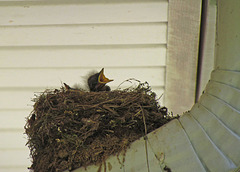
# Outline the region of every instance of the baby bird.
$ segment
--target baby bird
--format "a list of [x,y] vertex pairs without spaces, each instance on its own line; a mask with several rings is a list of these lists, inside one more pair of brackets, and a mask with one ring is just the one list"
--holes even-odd
[[[105,76],[103,72],[104,72],[104,68],[102,68],[100,72],[92,74],[89,75],[91,76],[86,76],[87,82],[86,84],[90,91],[93,92],[105,91],[109,91],[111,90],[110,87],[106,85],[109,82],[114,81],[111,79],[109,79],[106,77]],[[86,90],[82,88],[80,88],[82,87],[76,84],[74,85],[76,86],[71,87],[65,83],[63,83],[65,87],[66,90]]]
[[105,85],[109,82],[114,81],[111,79],[107,79],[109,78],[105,77],[104,73],[104,69],[103,67],[99,73],[96,73],[90,76],[87,81],[88,83],[89,90],[94,92],[105,91],[109,91],[111,90],[109,86]]

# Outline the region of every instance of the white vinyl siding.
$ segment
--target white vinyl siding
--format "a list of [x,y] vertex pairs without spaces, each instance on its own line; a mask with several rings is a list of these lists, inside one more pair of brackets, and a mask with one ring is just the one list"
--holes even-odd
[[123,81],[130,78],[136,78],[143,82],[148,81],[159,96],[164,92],[165,86],[166,58],[167,36],[168,4],[168,0],[119,0],[108,1],[106,0],[91,0],[87,1],[81,0],[55,0],[51,1],[0,1],[0,91],[0,171],[8,172],[15,171],[26,171],[26,168],[31,165],[29,157],[29,149],[25,146],[26,140],[26,135],[23,135],[24,131],[25,117],[28,116],[32,109],[32,104],[31,99],[37,94],[47,88],[60,88],[63,81],[72,86],[76,83],[82,83],[82,77],[92,70],[99,70],[104,67],[107,78],[115,79],[110,85],[114,90]]

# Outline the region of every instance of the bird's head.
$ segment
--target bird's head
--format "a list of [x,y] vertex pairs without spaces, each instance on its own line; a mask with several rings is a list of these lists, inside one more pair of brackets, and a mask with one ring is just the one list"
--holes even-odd
[[90,91],[110,91],[110,87],[108,86],[106,86],[106,84],[114,80],[110,79],[108,79],[104,74],[104,69],[103,67],[99,73],[96,73],[92,75],[88,78],[88,84]]

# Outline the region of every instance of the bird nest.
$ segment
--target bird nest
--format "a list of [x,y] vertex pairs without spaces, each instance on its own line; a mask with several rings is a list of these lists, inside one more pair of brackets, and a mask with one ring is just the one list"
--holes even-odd
[[151,89],[147,83],[139,84],[136,89],[117,90],[106,92],[88,92],[80,90],[68,90],[63,87],[61,89],[47,90],[40,95],[34,98],[34,109],[27,119],[25,127],[25,131],[28,137],[27,145],[30,149],[30,155],[32,159],[32,164],[30,168],[37,172],[40,171],[46,171],[51,172],[55,171],[72,170],[81,167],[85,167],[92,164],[100,164],[106,160],[110,155],[118,155],[125,152],[131,143],[136,140],[173,119],[172,115],[170,115],[165,107],[160,107],[156,99],[156,95]]

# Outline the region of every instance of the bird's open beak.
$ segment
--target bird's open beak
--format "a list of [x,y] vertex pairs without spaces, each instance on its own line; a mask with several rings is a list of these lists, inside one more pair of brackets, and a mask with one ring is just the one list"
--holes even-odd
[[110,79],[109,80],[106,76],[105,78],[104,72],[104,68],[101,69],[103,70],[101,70],[98,78],[98,82],[101,84],[105,84],[114,80]]

